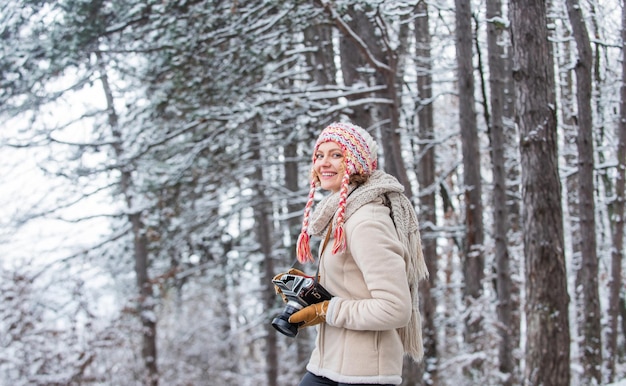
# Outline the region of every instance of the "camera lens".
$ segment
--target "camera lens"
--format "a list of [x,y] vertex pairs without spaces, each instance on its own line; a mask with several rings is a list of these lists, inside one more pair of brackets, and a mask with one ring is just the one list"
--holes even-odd
[[290,305],[291,302],[286,306],[281,314],[275,317],[272,321],[272,325],[276,330],[289,337],[295,337],[298,332],[298,324],[290,323],[288,318],[295,312],[303,307],[298,304],[299,308]]

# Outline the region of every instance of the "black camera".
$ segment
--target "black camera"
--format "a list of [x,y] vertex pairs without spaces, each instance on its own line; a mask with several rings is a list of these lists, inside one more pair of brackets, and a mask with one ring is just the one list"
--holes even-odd
[[311,277],[292,274],[287,273],[272,281],[282,292],[285,296],[287,303],[281,314],[275,317],[272,321],[272,326],[281,333],[289,337],[295,337],[298,332],[298,328],[301,323],[290,323],[289,319],[292,314],[309,305],[318,303],[325,300],[329,300],[333,297],[327,290]]

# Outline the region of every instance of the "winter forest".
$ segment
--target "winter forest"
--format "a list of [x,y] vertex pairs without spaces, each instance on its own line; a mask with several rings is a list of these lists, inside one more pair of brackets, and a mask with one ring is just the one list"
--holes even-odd
[[[316,334],[305,328],[294,340],[277,333],[269,323],[284,307],[270,280],[295,262],[295,245],[307,196],[313,143],[321,130],[331,122],[349,120],[367,129],[380,143],[379,165],[400,180],[418,215],[430,278],[419,287],[426,359],[418,364],[405,361],[402,385],[574,385],[606,385],[626,378],[626,288],[623,283],[626,146],[626,10],[621,0],[248,0],[2,0],[0,7],[0,213],[0,385],[196,385],[295,386],[302,375]],[[314,274],[315,263],[301,268]]]

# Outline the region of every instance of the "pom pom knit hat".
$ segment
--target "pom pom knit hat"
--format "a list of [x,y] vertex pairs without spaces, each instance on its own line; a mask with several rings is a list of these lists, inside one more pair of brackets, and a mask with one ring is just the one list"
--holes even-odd
[[[377,167],[377,144],[368,132],[358,126],[348,123],[341,123],[335,122],[326,127],[319,136],[315,144],[313,155],[313,163],[320,144],[327,142],[336,142],[342,150],[345,164],[345,170],[339,192],[340,198],[336,214],[336,226],[334,232],[334,242],[332,250],[333,254],[344,251],[346,247],[346,240],[343,227],[350,176],[355,175],[370,175]],[[310,189],[304,215],[301,232],[298,239],[296,248],[298,260],[302,263],[309,261],[314,261],[310,250],[308,228],[314,196],[318,180],[312,167]]]

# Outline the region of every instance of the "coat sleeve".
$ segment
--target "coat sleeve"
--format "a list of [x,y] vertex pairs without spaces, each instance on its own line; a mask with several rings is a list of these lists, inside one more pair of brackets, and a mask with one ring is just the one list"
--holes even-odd
[[407,325],[411,315],[411,299],[403,254],[403,247],[398,238],[394,224],[390,217],[388,208],[382,205],[374,205],[370,204],[353,214],[352,218],[345,224],[348,250],[361,272],[368,294],[356,299],[333,298],[330,303],[327,315],[327,323],[332,326],[356,330],[387,330],[399,328]]

